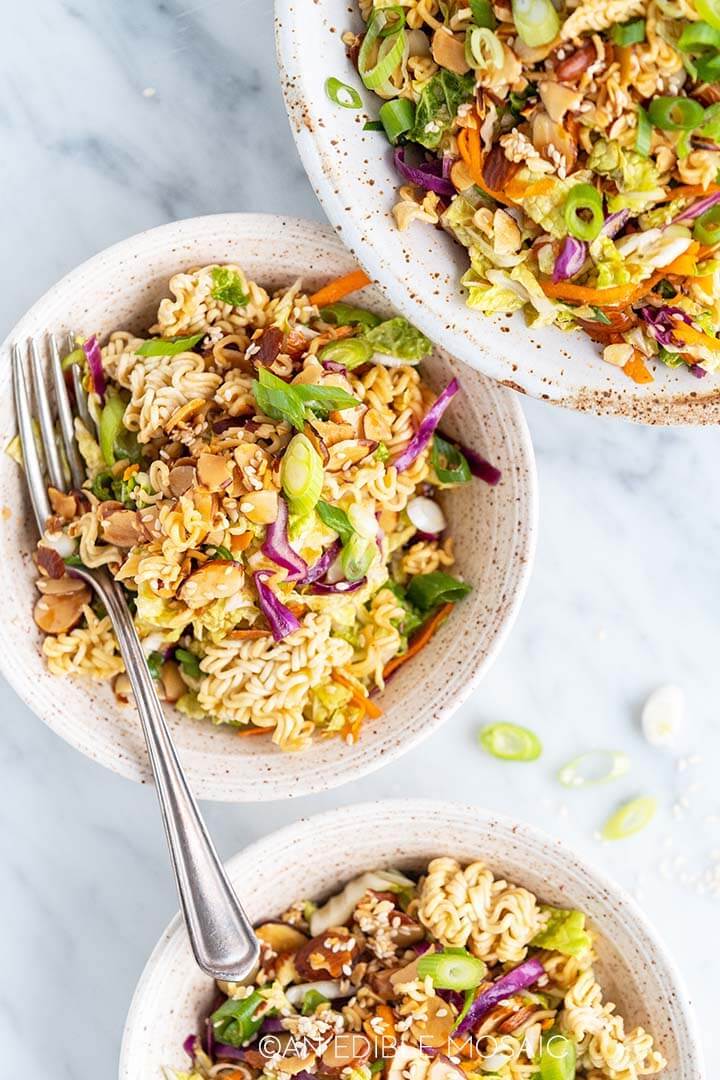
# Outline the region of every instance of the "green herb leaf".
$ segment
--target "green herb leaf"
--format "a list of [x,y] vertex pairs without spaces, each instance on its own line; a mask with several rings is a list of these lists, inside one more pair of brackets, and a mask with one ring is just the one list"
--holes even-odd
[[556,908],[551,906],[543,905],[540,910],[549,917],[546,927],[532,939],[531,945],[536,948],[551,949],[559,952],[567,956],[579,956],[590,948],[592,940],[585,928],[586,917],[581,911]]
[[258,991],[253,991],[248,997],[241,999],[228,999],[210,1017],[216,1039],[220,1042],[239,1047],[250,1039],[260,1028],[264,1019],[264,1015],[256,1016],[259,1008],[264,1004],[264,1000]]
[[213,554],[211,555],[211,559],[215,560],[232,561],[236,561],[231,551],[222,545],[215,545],[213,549]]
[[356,407],[362,403],[358,399],[340,387],[324,385],[296,384],[291,387],[296,394],[304,408],[320,416],[325,415],[332,411],[340,411]]
[[438,480],[444,484],[463,484],[471,481],[472,475],[466,458],[456,446],[435,433],[433,438],[431,449],[431,462]]
[[244,283],[239,273],[228,267],[214,267],[211,274],[213,283],[211,291],[211,296],[218,301],[229,304],[235,307],[245,307],[248,303],[249,297],[245,291]]
[[82,561],[79,556],[75,555],[71,555],[64,558],[63,561],[67,567],[84,567],[85,565]]
[[358,325],[368,329],[378,326],[381,322],[381,318],[374,313],[362,308],[340,301],[320,309],[320,317],[326,322],[337,326]]
[[396,317],[379,324],[364,335],[364,340],[369,343],[376,352],[404,360],[410,363],[417,363],[427,356],[432,350],[432,343],[428,338],[402,317]]
[[428,149],[436,149],[449,130],[461,104],[470,100],[474,97],[475,77],[473,71],[466,75],[458,75],[446,69],[443,69],[432,77],[422,90],[416,110],[415,127],[407,134],[410,141],[416,142]]
[[180,648],[175,648],[175,659],[179,662],[182,669],[189,677],[198,679],[202,678],[203,673],[201,671],[199,659],[195,654],[187,650]]
[[147,357],[158,356],[174,356],[186,351],[190,351],[204,338],[204,332],[191,336],[168,339],[160,338],[154,338],[143,342],[136,350],[136,355]]
[[494,31],[497,22],[492,5],[490,0],[470,0],[470,8],[475,26],[484,27]]
[[342,543],[346,545],[354,534],[354,530],[351,525],[346,512],[339,507],[334,506],[322,500],[318,500],[315,508],[322,522],[328,527],[336,531]]
[[[397,628],[406,640],[424,623],[427,617],[427,613],[422,613],[409,601],[405,590],[396,582],[389,580],[384,587],[390,589],[404,610],[404,616],[397,623]],[[404,647],[407,648],[407,642]]]
[[407,597],[414,606],[425,612],[437,606],[450,602],[454,603],[465,597],[471,590],[471,586],[441,571],[419,575],[412,578],[407,588]]
[[611,321],[605,312],[599,306],[591,305],[593,312],[595,313],[596,319],[599,322],[606,325],[610,325]]
[[304,1016],[312,1016],[315,1012],[318,1006],[328,1001],[324,995],[315,989],[311,989],[303,996],[301,1014]]
[[305,412],[303,404],[291,386],[265,368],[261,368],[259,372],[259,380],[253,380],[253,392],[260,412],[269,417],[278,421],[285,421],[298,430],[302,430],[305,422]]

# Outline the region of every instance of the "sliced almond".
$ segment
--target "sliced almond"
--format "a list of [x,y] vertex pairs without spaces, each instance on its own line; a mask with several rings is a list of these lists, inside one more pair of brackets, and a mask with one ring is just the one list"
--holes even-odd
[[212,560],[192,573],[184,582],[179,592],[180,599],[189,607],[193,609],[201,608],[215,600],[228,598],[238,592],[244,584],[244,571],[238,564],[222,560]]
[[36,586],[40,592],[46,595],[53,595],[57,596],[77,593],[87,589],[87,585],[79,578],[66,575],[59,579],[49,578],[41,578],[36,581]]
[[48,496],[54,513],[67,521],[73,520],[77,512],[77,504],[75,496],[73,494],[62,492],[52,486],[48,486]]
[[231,480],[230,468],[227,459],[219,455],[203,453],[198,456],[197,473],[200,482],[211,491],[216,492],[228,486]]
[[278,512],[278,492],[264,490],[251,492],[242,495],[239,508],[248,520],[256,524],[270,524],[276,520]]
[[473,186],[474,181],[464,161],[458,160],[452,166],[450,172],[450,179],[457,191],[462,192]]
[[38,567],[50,578],[55,579],[59,579],[64,577],[66,573],[66,566],[60,554],[52,548],[44,544],[40,543],[37,548],[35,556]]
[[190,465],[177,465],[169,472],[169,486],[172,493],[175,497],[179,497],[195,485],[197,476],[195,468]]
[[112,684],[114,694],[117,700],[122,704],[127,704],[132,696],[132,689],[129,677],[126,673],[122,672],[115,677]]
[[210,403],[204,399],[200,398],[195,398],[181,406],[172,413],[165,424],[165,431],[169,432],[181,424],[189,423],[198,419],[206,412],[209,407]]
[[59,595],[41,595],[35,605],[33,614],[35,622],[44,633],[57,635],[69,631],[81,620],[83,607],[90,601],[91,595],[89,587],[85,586],[80,591]]
[[445,1046],[455,1026],[456,1021],[452,1010],[445,1000],[436,996],[427,1000],[424,1007],[425,1018],[412,1022],[411,1031],[417,1041],[424,1046],[436,1049]]
[[366,1035],[356,1032],[342,1032],[335,1035],[321,1057],[317,1069],[319,1075],[333,1080],[359,1067],[369,1060],[374,1047]]
[[385,442],[389,441],[392,435],[392,431],[390,421],[378,410],[374,408],[369,408],[364,414],[362,421],[363,431],[366,439],[377,442]]
[[160,668],[160,679],[164,692],[165,700],[172,704],[178,701],[187,691],[187,686],[182,678],[178,665],[173,661],[165,661]]
[[307,936],[289,924],[281,922],[268,922],[258,927],[255,932],[257,937],[271,948],[276,954],[294,954],[308,942]]
[[465,56],[465,41],[455,36],[448,30],[441,26],[434,32],[431,49],[433,60],[440,66],[460,75],[466,74],[470,69]]
[[557,123],[562,123],[565,114],[578,108],[583,98],[582,93],[552,81],[544,80],[539,83],[540,96],[550,119]]
[[130,548],[136,545],[144,536],[143,528],[137,511],[123,509],[113,513],[101,522],[102,536],[105,541],[122,548]]

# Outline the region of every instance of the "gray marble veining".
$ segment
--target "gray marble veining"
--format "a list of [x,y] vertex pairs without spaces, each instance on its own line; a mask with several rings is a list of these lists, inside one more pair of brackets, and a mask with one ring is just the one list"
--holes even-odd
[[[720,585],[712,560],[720,532],[716,431],[650,430],[569,413],[529,401],[525,403],[539,460],[541,527],[535,575],[514,633],[486,682],[448,726],[411,755],[369,779],[323,796],[257,807],[206,806],[210,827],[225,855],[301,814],[361,799],[404,794],[458,797],[526,818],[573,844],[637,894],[683,971],[699,1013],[708,1055],[717,1044],[716,981],[707,953],[717,926],[720,897],[699,893],[696,882],[720,857],[717,625]],[[6,271],[0,306],[2,333],[60,274],[119,238],[174,218],[224,210],[263,210],[322,219],[289,135],[275,73],[270,0],[38,0],[6,7],[0,87],[0,220]],[[0,686],[2,799],[0,919],[4,930],[0,1006],[4,1074],[75,1080],[114,1077],[124,1016],[139,972],[176,903],[152,792],[131,785],[80,758],[31,715],[6,686]],[[689,719],[686,739],[674,755],[648,747],[638,729],[638,709],[649,690],[671,680],[686,689]],[[633,771],[614,787],[567,794],[553,779],[558,766],[579,751],[599,744],[628,751]],[[480,722],[497,719],[526,723],[541,733],[547,750],[536,765],[501,765],[482,755],[474,740]],[[592,836],[612,806],[640,792],[656,792],[663,808],[652,829],[626,844],[603,846]],[[681,772],[677,759],[698,754],[702,759]]]

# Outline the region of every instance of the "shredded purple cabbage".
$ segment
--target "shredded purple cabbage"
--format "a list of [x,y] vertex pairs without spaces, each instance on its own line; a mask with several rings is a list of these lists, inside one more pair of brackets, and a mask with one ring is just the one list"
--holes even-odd
[[449,196],[455,195],[455,189],[453,184],[445,175],[445,166],[444,161],[435,160],[416,166],[410,166],[405,161],[405,147],[397,147],[394,152],[394,165],[403,177],[412,183],[440,195]]
[[321,365],[324,370],[328,372],[345,374],[347,371],[347,367],[339,362],[330,360],[321,360]]
[[664,347],[672,350],[681,351],[685,345],[673,338],[672,331],[676,323],[680,321],[690,324],[692,320],[681,308],[665,305],[656,307],[646,305],[636,310],[647,325],[648,333]]
[[262,552],[279,566],[288,571],[288,580],[295,580],[304,577],[308,571],[307,564],[290,545],[287,532],[287,528],[289,512],[286,500],[280,495],[278,501],[278,514],[276,520],[268,526],[265,539],[262,548]]
[[308,570],[304,577],[297,583],[301,585],[310,584],[315,582],[324,577],[330,567],[337,557],[341,549],[341,543],[337,539]]
[[399,473],[409,468],[431,440],[432,436],[452,398],[462,389],[457,378],[453,378],[446,388],[441,393],[422,420],[416,432],[408,445],[392,463]]
[[245,1055],[247,1050],[252,1049],[249,1047],[237,1047],[216,1041],[214,1049],[215,1050],[214,1057],[220,1059],[227,1061],[236,1061],[241,1062],[245,1060]]
[[286,607],[285,607],[265,582],[273,575],[267,570],[261,570],[254,573],[254,581],[258,596],[259,605],[268,622],[274,641],[280,641],[300,627],[300,623],[296,616]]
[[494,983],[475,998],[467,1014],[456,1028],[453,1034],[460,1034],[472,1031],[495,1005],[514,994],[535,984],[545,972],[543,964],[535,957],[525,961],[498,979]]
[[496,486],[502,478],[502,472],[480,454],[456,439],[443,435],[444,438],[462,452],[467,461],[472,475],[484,481],[491,486]]
[[678,215],[672,221],[673,224],[694,220],[711,208],[720,201],[720,191],[698,199],[687,207]]
[[601,229],[601,233],[611,238],[615,237],[621,230],[627,222],[630,217],[630,210],[625,208],[608,215]]
[[571,236],[566,236],[563,241],[553,270],[552,280],[556,283],[572,277],[581,271],[586,259],[588,249],[586,243]]
[[689,367],[689,371],[694,377],[699,378],[703,378],[709,373],[700,364],[694,364]]
[[106,387],[106,383],[102,360],[101,351],[95,336],[94,335],[84,341],[82,346],[87,362],[92,384],[93,391],[99,396],[101,403],[104,403]]
[[183,1042],[183,1049],[193,1062],[195,1055],[195,1051],[197,1040],[197,1036],[194,1034],[189,1034]]
[[363,578],[358,581],[352,581],[342,580],[334,583],[320,582],[320,581],[312,583],[309,593],[317,595],[328,595],[336,593],[347,593],[355,591],[360,588],[365,584],[367,579]]

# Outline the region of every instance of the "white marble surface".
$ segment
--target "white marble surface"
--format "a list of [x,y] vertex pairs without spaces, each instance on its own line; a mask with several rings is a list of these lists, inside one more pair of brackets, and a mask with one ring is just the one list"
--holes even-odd
[[[708,1054],[717,1049],[717,954],[720,896],[699,895],[692,883],[720,853],[717,625],[720,591],[713,555],[720,533],[716,431],[648,430],[524,403],[537,450],[541,492],[541,530],[534,578],[512,639],[475,697],[444,729],[412,755],[366,780],[326,796],[258,807],[206,806],[208,821],[224,855],[302,814],[363,799],[404,794],[461,797],[533,821],[577,847],[636,893],[678,961],[696,1004]],[[294,151],[275,78],[270,0],[37,0],[4,9],[3,62],[0,68],[0,221],[6,268],[0,302],[1,337],[28,305],[67,269],[117,239],[173,218],[223,210],[273,211],[322,218]],[[66,1078],[113,1077],[126,1008],[147,954],[176,905],[153,795],[98,769],[63,744],[24,708],[7,686],[0,686],[2,783],[0,853],[4,870],[0,904],[3,945],[0,984],[0,1027],[4,1075]],[[687,737],[674,755],[650,748],[638,732],[638,708],[649,690],[670,680],[683,686],[689,703]],[[611,788],[567,794],[553,779],[557,766],[580,750],[599,745],[627,749],[633,772]],[[502,765],[483,755],[473,741],[478,724],[491,718],[524,722],[543,734],[546,754],[536,765]],[[652,829],[617,846],[601,846],[592,835],[613,805],[639,792],[656,792],[663,808]],[[681,772],[677,757],[696,754],[703,759]],[[689,802],[678,820],[671,807],[684,796]]]

